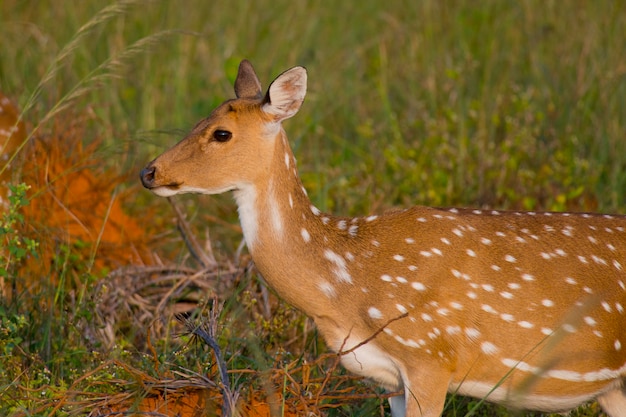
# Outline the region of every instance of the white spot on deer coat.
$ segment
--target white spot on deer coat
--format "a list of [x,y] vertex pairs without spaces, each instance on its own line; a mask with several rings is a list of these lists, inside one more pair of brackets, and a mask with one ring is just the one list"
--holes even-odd
[[485,342],[481,343],[481,349],[485,354],[489,355],[493,355],[497,354],[499,350],[493,343],[489,342]]
[[324,257],[332,263],[334,264],[333,272],[335,275],[338,281],[343,282],[352,283],[352,278],[349,272],[345,261],[343,257],[329,249],[324,250]]
[[383,317],[382,312],[378,309],[374,307],[370,307],[368,310],[368,312],[369,316],[373,319],[380,319]]
[[552,335],[553,331],[552,329],[543,327],[545,328],[541,328],[541,333],[547,336],[548,336]]
[[608,265],[607,261],[606,260],[595,255],[592,255],[592,259],[598,264],[604,265]]
[[334,287],[327,281],[323,280],[318,283],[318,287],[327,297],[332,298],[336,297],[336,292]]
[[461,327],[457,325],[453,326],[447,326],[445,330],[450,335],[455,335],[460,333],[461,331]]
[[452,308],[456,310],[462,310],[463,308],[462,304],[461,304],[457,302],[451,302],[449,303]]
[[471,340],[475,340],[479,338],[481,334],[479,330],[474,328],[468,328],[464,329],[464,332],[469,339]]
[[481,307],[482,310],[489,313],[493,314],[497,314],[497,312],[492,306],[485,304],[484,303]]
[[596,320],[591,317],[587,316],[583,318],[586,324],[593,327],[594,326],[597,324]]
[[504,259],[508,262],[513,263],[517,262],[517,259],[511,255],[509,255],[507,254]]
[[565,323],[567,324],[562,325],[563,330],[569,333],[574,333],[577,331],[575,326],[574,326],[571,324]]
[[309,232],[304,228],[302,228],[301,231],[301,235],[305,243],[306,243],[310,242],[311,238]]
[[500,314],[500,318],[505,321],[508,322],[513,322],[515,319],[513,315],[505,313],[501,313],[503,314]]

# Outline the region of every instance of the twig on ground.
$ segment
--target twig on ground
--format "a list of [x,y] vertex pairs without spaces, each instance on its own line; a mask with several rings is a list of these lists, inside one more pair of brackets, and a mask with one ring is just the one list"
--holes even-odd
[[177,226],[192,256],[201,264],[204,269],[212,269],[217,267],[218,265],[213,253],[209,240],[208,239],[204,250],[197,240],[192,232],[190,227],[178,203],[172,198],[168,197],[167,199],[176,214],[177,220]]
[[223,403],[222,416],[230,416],[234,415],[238,394],[232,391],[230,385],[230,381],[226,364],[222,356],[220,347],[216,339],[218,331],[218,321],[222,308],[221,304],[215,296],[207,320],[197,324],[195,320],[187,316],[179,315],[177,317],[186,327],[190,333],[204,341],[213,351],[217,364],[222,382],[221,387],[223,398]]

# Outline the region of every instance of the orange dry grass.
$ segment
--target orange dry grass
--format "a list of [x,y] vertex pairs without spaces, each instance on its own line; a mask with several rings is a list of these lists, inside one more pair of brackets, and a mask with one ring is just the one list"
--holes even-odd
[[102,416],[144,416],[148,413],[158,413],[159,416],[178,417],[197,417],[216,416],[220,415],[219,408],[214,399],[215,393],[208,390],[194,389],[188,389],[188,390],[163,394],[158,394],[144,398],[139,401],[135,400],[129,400],[119,405],[104,407],[98,411],[92,412],[91,417]]
[[[56,286],[60,280],[59,274],[69,277],[87,272],[97,274],[101,271],[130,264],[141,265],[152,262],[151,252],[147,244],[150,232],[125,213],[123,206],[129,199],[129,193],[118,193],[117,188],[125,179],[125,174],[106,167],[105,162],[96,155],[101,140],[97,139],[86,146],[83,142],[88,135],[88,117],[84,114],[54,120],[51,129],[44,135],[31,138],[20,151],[11,166],[0,178],[3,197],[8,193],[6,185],[19,172],[19,181],[31,186],[29,193],[30,204],[23,208],[24,228],[22,232],[39,243],[39,256],[26,261],[18,273],[17,290],[37,291],[41,284]],[[5,162],[22,145],[26,136],[22,123],[14,135],[0,136],[0,144],[4,144],[2,152]],[[19,111],[6,100],[0,106],[0,134],[14,126]]]
[[26,159],[22,167],[23,181],[32,185],[33,199],[25,211],[25,215],[34,228],[53,230],[59,240],[69,243],[81,242],[96,246],[96,261],[101,265],[121,266],[129,263],[140,264],[149,257],[145,243],[146,232],[136,221],[125,213],[122,206],[122,200],[127,199],[128,195],[116,195],[115,189],[124,179],[120,173],[104,168],[104,164],[94,156],[99,143],[95,142],[85,147],[81,141],[85,127],[77,123],[72,123],[60,132],[60,126],[55,126],[55,132],[45,138],[37,138],[26,150]]
[[23,121],[18,121],[19,115],[19,111],[15,105],[4,95],[0,92],[0,193],[0,201],[5,201],[8,194],[8,189],[5,185],[10,182],[12,178],[12,172],[11,167],[16,163],[9,163],[17,149],[26,140],[26,130]]
[[[24,215],[31,231],[40,243],[42,261],[27,266],[31,273],[39,266],[44,268],[44,276],[53,276],[58,266],[52,262],[63,244],[71,249],[73,253],[78,253],[88,265],[93,261],[92,271],[96,272],[129,264],[140,265],[150,262],[150,251],[147,245],[147,231],[135,219],[128,216],[123,209],[123,201],[128,199],[128,194],[118,194],[115,189],[124,179],[123,175],[106,168],[95,156],[99,142],[83,146],[82,139],[85,128],[80,120],[64,126],[57,122],[51,135],[45,138],[36,138],[25,151],[26,156],[22,169],[23,181],[32,186],[33,198],[29,206],[25,207]],[[50,270],[46,271],[50,264],[54,265]]]
[[[195,417],[222,416],[220,405],[221,401],[217,401],[215,396],[220,394],[209,390],[191,390],[169,393],[165,395],[159,394],[138,400],[129,400],[118,405],[103,407],[91,413],[90,417],[111,416],[143,416],[147,413],[156,413],[160,416],[177,417]],[[269,402],[253,398],[245,403],[241,404],[235,415],[242,417],[272,417]],[[286,417],[295,417],[300,414],[284,411],[280,415]]]

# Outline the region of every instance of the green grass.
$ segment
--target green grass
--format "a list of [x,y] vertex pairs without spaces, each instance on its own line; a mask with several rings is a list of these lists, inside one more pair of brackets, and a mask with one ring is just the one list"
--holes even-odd
[[[101,158],[122,171],[138,171],[146,162],[181,138],[182,134],[224,99],[233,97],[232,83],[239,59],[249,58],[265,85],[280,72],[294,65],[305,65],[309,72],[309,93],[300,114],[286,124],[304,182],[314,203],[324,210],[351,215],[416,204],[548,210],[587,210],[626,213],[626,3],[620,1],[524,2],[491,1],[299,2],[280,0],[213,2],[133,1],[118,3],[106,10],[102,1],[72,2],[62,6],[52,1],[27,2],[0,0],[0,91],[20,102],[26,120],[45,132],[47,116],[63,117],[65,104],[80,112],[93,112],[97,117],[85,142],[105,136]],[[119,345],[113,353],[89,351],[79,328],[60,341],[56,331],[91,313],[88,293],[81,303],[58,297],[59,289],[49,289],[57,299],[51,319],[26,309],[31,300],[1,306],[2,330],[11,337],[0,356],[0,405],[11,388],[11,368],[25,365],[10,354],[18,348],[31,368],[25,368],[34,388],[52,379],[58,386],[68,386],[80,375],[99,364],[103,355],[127,355],[128,349]],[[203,232],[207,214],[236,223],[235,209],[229,197],[180,197],[194,226]],[[130,212],[140,216],[145,207],[159,207],[158,223],[171,228],[167,203],[139,190]],[[226,227],[211,228],[219,252],[233,253],[241,238]],[[470,408],[465,401],[455,401],[447,415],[462,415]],[[507,415],[487,405],[475,415]],[[271,330],[264,345],[280,346]],[[225,343],[232,347],[241,342],[234,333]],[[255,361],[266,363],[269,359],[257,352]],[[172,254],[171,246],[163,246],[163,253]]]

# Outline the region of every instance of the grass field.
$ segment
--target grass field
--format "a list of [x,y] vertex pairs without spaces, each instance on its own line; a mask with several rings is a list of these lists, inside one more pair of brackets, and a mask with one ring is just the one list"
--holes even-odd
[[[132,261],[104,262],[100,258],[102,239],[55,238],[44,218],[24,225],[18,217],[3,218],[1,259],[7,286],[18,289],[0,298],[0,415],[86,415],[107,395],[126,395],[136,400],[150,394],[142,380],[190,380],[206,374],[219,381],[217,355],[188,334],[176,334],[175,305],[191,300],[208,311],[223,303],[223,310],[213,324],[221,330],[215,334],[230,375],[229,387],[243,397],[276,391],[286,402],[294,385],[326,376],[324,369],[302,368],[326,351],[310,322],[272,295],[246,266],[247,256],[237,252],[241,237],[231,196],[187,196],[175,198],[191,229],[185,234],[204,242],[208,228],[220,272],[196,276],[203,269],[191,255],[176,225],[173,207],[140,188],[136,176],[145,163],[178,140],[216,105],[233,96],[232,85],[240,59],[249,58],[264,84],[292,65],[308,67],[309,92],[300,114],[285,124],[298,160],[301,177],[315,205],[336,214],[356,215],[415,204],[509,209],[626,212],[626,3],[621,1],[389,1],[173,1],[73,2],[0,0],[0,91],[17,102],[33,138],[57,138],[59,157],[84,152],[86,158],[73,161],[106,176],[105,201],[118,196],[128,217],[140,225],[153,260],[137,266]],[[363,381],[342,380],[332,388],[344,395],[332,400],[325,383],[307,387],[318,394],[326,416],[379,415],[388,412],[379,392]],[[507,416],[516,414],[472,400],[451,397],[445,415]],[[15,185],[33,178],[16,163],[0,167]],[[43,207],[46,188],[25,191],[31,206]],[[194,284],[173,298],[168,291],[182,279]],[[576,411],[579,416],[601,415],[593,403]],[[40,244],[33,254],[13,250],[32,241]],[[165,284],[155,289],[149,281],[158,275]],[[44,262],[46,269],[32,269],[28,264]],[[333,381],[345,377],[337,367]],[[23,202],[14,203],[19,214]]]

